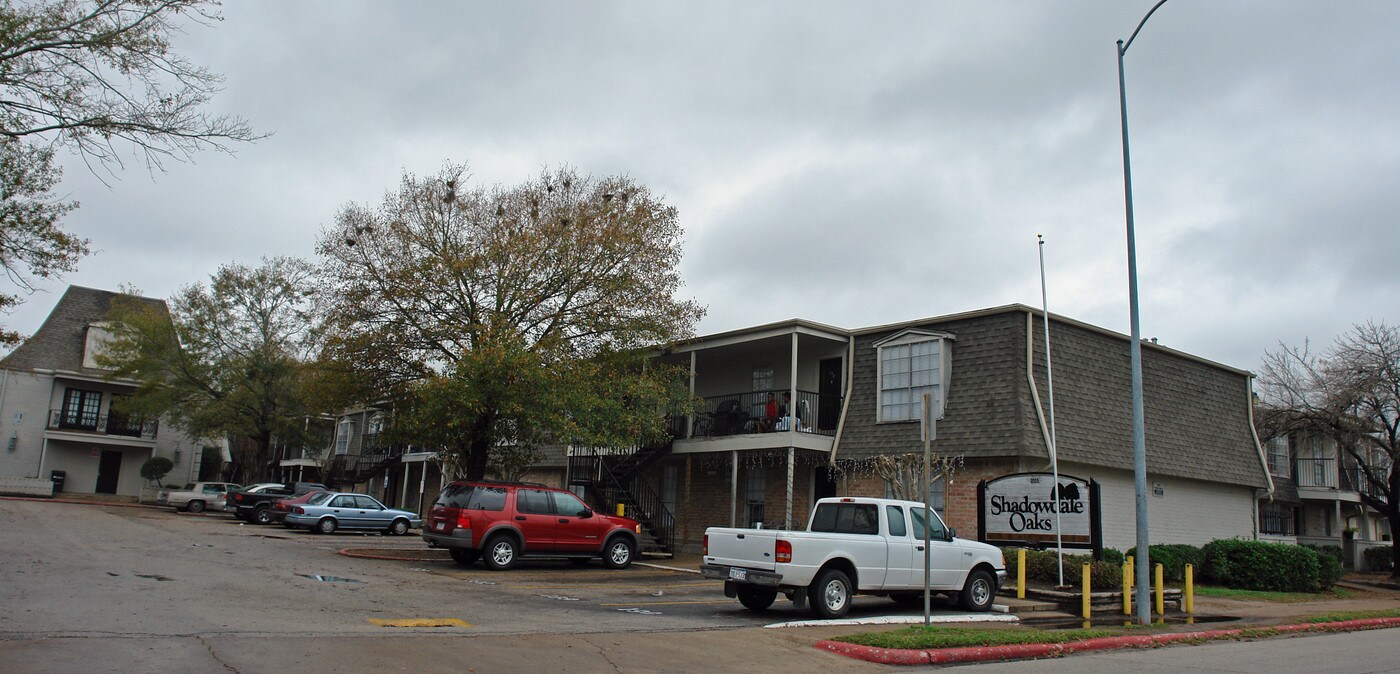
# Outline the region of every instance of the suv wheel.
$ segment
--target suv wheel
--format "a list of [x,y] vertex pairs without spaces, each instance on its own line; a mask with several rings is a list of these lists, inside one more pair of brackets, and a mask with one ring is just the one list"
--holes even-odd
[[608,541],[603,552],[603,562],[608,568],[617,569],[627,568],[631,563],[635,552],[632,542],[624,536],[616,536]]
[[488,568],[498,571],[507,570],[515,564],[518,556],[518,545],[510,535],[496,535],[484,547],[484,559]]

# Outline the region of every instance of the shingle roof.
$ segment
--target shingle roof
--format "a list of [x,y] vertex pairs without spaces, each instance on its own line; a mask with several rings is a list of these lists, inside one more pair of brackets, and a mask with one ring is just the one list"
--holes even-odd
[[150,304],[163,312],[168,312],[164,301],[78,286],[70,286],[63,295],[35,334],[26,340],[0,362],[0,368],[14,370],[49,369],[81,373],[96,376],[105,376],[107,370],[83,367],[87,326],[104,321],[115,298],[125,297]]
[[[953,334],[949,389],[946,393],[945,417],[937,429],[936,451],[973,458],[1010,457],[1049,459],[1026,370],[1028,334],[1034,353],[1033,373],[1041,410],[1048,411],[1043,328],[1039,312],[1017,305],[990,310],[857,332],[853,393],[837,459],[921,450],[918,423],[877,423],[876,341],[914,326]],[[1147,461],[1150,473],[1259,487],[1268,485],[1249,424],[1250,398],[1249,373],[1148,343],[1142,348]],[[1052,315],[1051,325],[1057,449],[1062,460],[1132,470],[1131,398],[1128,337]]]

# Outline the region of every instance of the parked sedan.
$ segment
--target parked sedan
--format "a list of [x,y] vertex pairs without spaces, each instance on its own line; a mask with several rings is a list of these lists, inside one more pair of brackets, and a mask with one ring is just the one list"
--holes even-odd
[[187,484],[179,490],[163,489],[157,495],[157,505],[172,506],[179,510],[186,510],[193,513],[199,513],[208,508],[223,509],[227,492],[241,489],[239,484],[219,482],[196,482]]
[[326,492],[322,490],[315,490],[296,496],[277,500],[267,512],[268,523],[281,523],[288,528],[292,527],[285,522],[286,515],[290,514],[293,507],[307,503],[313,498]]
[[381,530],[394,535],[404,535],[412,528],[420,528],[423,520],[415,513],[404,510],[388,508],[369,495],[352,493],[326,492],[310,499],[307,503],[293,506],[291,512],[286,515],[284,522],[287,526],[305,528],[314,532],[329,534],[339,529],[368,530]]

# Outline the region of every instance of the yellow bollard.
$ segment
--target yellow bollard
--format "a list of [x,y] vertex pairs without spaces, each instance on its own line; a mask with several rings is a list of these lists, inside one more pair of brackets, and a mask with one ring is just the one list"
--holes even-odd
[[1082,566],[1082,580],[1083,592],[1082,609],[1083,617],[1087,622],[1091,617],[1091,603],[1090,599],[1091,589],[1091,583],[1090,564],[1084,563]]
[[1155,565],[1155,585],[1156,593],[1155,597],[1156,611],[1157,615],[1164,615],[1164,568],[1163,564],[1159,563]]
[[1024,599],[1026,592],[1025,574],[1026,554],[1026,550],[1022,548],[1017,550],[1017,599]]
[[1184,568],[1184,608],[1188,614],[1194,614],[1194,567],[1190,564],[1186,564]]
[[1132,610],[1131,578],[1132,568],[1132,558],[1128,556],[1123,565],[1123,571],[1122,586],[1123,612],[1125,616],[1132,616]]
[[1130,592],[1131,592],[1135,584],[1135,561],[1133,556],[1130,555],[1126,557],[1127,573],[1128,578],[1127,585]]
[[621,503],[616,504],[616,516],[621,517],[625,517],[625,504]]

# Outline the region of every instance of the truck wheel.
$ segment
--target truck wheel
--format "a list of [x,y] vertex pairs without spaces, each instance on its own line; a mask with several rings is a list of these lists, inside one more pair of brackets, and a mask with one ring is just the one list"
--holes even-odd
[[766,589],[749,586],[739,586],[737,590],[738,599],[743,606],[751,610],[760,611],[768,609],[774,602],[778,592],[773,589]]
[[191,513],[201,513],[205,509],[205,505],[203,501],[194,500],[187,503],[186,510]]
[[964,610],[976,612],[984,612],[991,609],[996,591],[996,585],[992,576],[984,570],[975,570],[970,573],[960,594],[959,600]]
[[449,551],[451,556],[454,561],[461,565],[470,565],[477,561],[480,555],[479,551],[470,549],[458,548],[450,548]]
[[843,617],[849,610],[852,597],[852,588],[848,575],[837,569],[830,569],[819,574],[816,580],[808,589],[810,606],[815,615],[823,619],[831,619]]
[[515,563],[518,556],[518,547],[515,541],[508,535],[496,535],[484,546],[485,552],[484,560],[488,568],[498,571],[509,570]]
[[603,561],[605,566],[612,569],[623,569],[629,566],[634,555],[634,547],[630,540],[624,536],[617,536],[607,542],[603,555]]
[[269,511],[270,507],[261,507],[256,508],[252,516],[252,521],[260,525],[266,525],[271,523],[271,516]]

